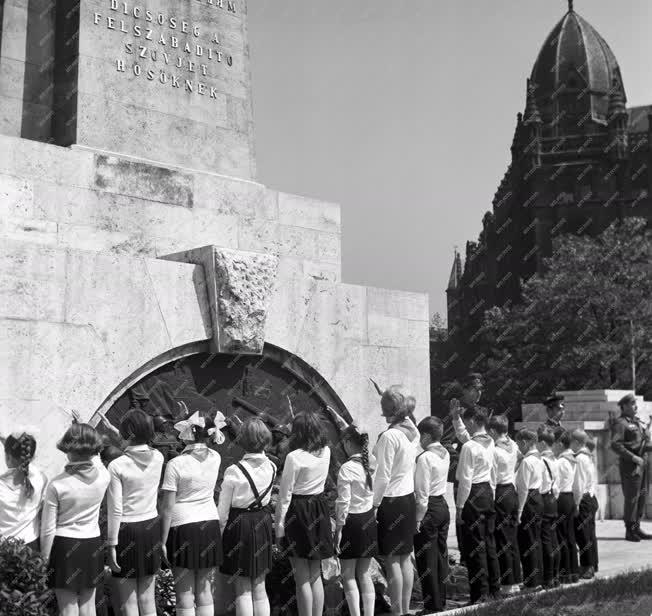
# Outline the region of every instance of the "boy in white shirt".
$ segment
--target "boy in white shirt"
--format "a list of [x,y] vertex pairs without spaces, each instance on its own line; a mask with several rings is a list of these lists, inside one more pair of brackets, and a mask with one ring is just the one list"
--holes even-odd
[[551,588],[559,586],[559,568],[560,564],[559,551],[559,546],[557,538],[557,498],[559,494],[559,486],[557,461],[551,447],[555,440],[553,431],[542,426],[538,431],[538,447],[544,467],[541,491],[543,506],[543,512],[541,528],[541,543],[543,570],[543,584],[545,588]]
[[445,582],[448,572],[447,538],[450,519],[450,514],[445,498],[450,458],[448,451],[440,443],[443,432],[443,422],[435,417],[428,417],[419,422],[420,444],[424,451],[417,456],[415,475],[416,515],[415,557],[422,589],[425,610],[429,613],[443,611],[446,601],[446,587]]
[[495,442],[494,459],[496,478],[495,506],[496,512],[495,542],[500,565],[501,585],[510,591],[521,582],[522,578],[517,539],[518,498],[514,484],[517,459],[519,452],[517,444],[508,435],[508,418],[504,415],[493,415],[489,421],[488,432]]
[[540,493],[544,466],[537,448],[537,434],[527,429],[519,431],[515,439],[523,456],[516,475],[516,488],[519,499],[519,519],[518,538],[523,574],[523,587],[529,589],[533,589],[539,586],[541,582],[542,569],[540,543],[541,539],[541,521],[543,510],[543,501]]
[[589,437],[583,430],[576,430],[571,433],[571,447],[575,454],[575,458],[577,463],[573,489],[575,503],[577,504],[578,512],[575,521],[575,530],[576,540],[579,552],[580,570],[580,579],[593,579],[595,572],[595,551],[593,545],[593,532],[595,511],[593,498],[595,489],[594,484],[594,467],[592,457],[586,446]]
[[579,570],[574,523],[577,509],[574,501],[573,490],[575,475],[576,461],[574,453],[571,448],[571,433],[559,427],[555,432],[555,442],[552,449],[557,454],[558,477],[558,486],[559,492],[557,502],[558,515],[557,528],[557,533],[560,550],[560,580],[562,584],[575,583],[579,580]]
[[457,515],[456,522],[463,525],[464,549],[467,564],[470,589],[470,604],[485,602],[489,596],[496,597],[500,596],[500,573],[494,538],[495,524],[495,513],[494,494],[495,486],[494,441],[486,432],[487,412],[479,407],[465,409],[463,418],[465,426],[471,437],[462,447],[456,472],[456,478],[458,482],[457,499]]

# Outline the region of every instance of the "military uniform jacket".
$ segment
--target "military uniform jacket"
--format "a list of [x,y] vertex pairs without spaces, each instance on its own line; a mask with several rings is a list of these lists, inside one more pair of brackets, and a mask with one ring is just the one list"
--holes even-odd
[[548,417],[545,422],[538,426],[538,430],[544,428],[550,430],[554,432],[557,428],[563,428],[563,424],[559,421],[555,421]]
[[630,418],[622,415],[614,422],[612,429],[612,437],[611,446],[612,450],[618,454],[622,466],[626,469],[631,467],[632,469],[636,466],[633,461],[636,456],[642,456],[652,449],[646,429],[641,420],[637,417]]

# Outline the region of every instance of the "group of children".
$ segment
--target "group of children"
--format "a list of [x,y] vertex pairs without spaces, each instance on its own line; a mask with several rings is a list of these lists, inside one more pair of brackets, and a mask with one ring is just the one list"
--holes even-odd
[[598,552],[595,532],[597,474],[591,451],[594,445],[586,433],[580,430],[569,432],[560,427],[554,430],[542,425],[536,433],[525,429],[518,432],[513,442],[508,435],[508,422],[505,416],[487,416],[486,409],[471,405],[463,414],[453,413],[453,426],[462,445],[456,471],[457,487],[456,497],[458,542],[462,559],[468,567],[471,603],[483,602],[520,587],[524,589],[549,588],[593,577],[598,568]]
[[[95,590],[107,565],[111,568],[123,616],[155,616],[155,579],[163,561],[173,569],[177,616],[212,616],[214,612],[214,573],[217,568],[235,584],[237,616],[270,616],[264,576],[271,570],[273,543],[290,558],[296,585],[297,608],[300,616],[322,616],[324,600],[320,561],[335,555],[340,557],[345,598],[352,616],[374,616],[375,593],[370,574],[371,558],[384,557],[393,615],[408,615],[413,584],[412,555],[414,551],[427,613],[444,610],[448,569],[447,539],[450,517],[445,498],[450,457],[442,443],[442,420],[429,416],[416,426],[412,415],[416,401],[397,385],[382,393],[381,409],[388,426],[370,453],[368,435],[354,425],[341,425],[341,444],[348,458],[339,470],[333,526],[325,489],[332,456],[325,430],[315,413],[299,413],[293,418],[289,450],[282,467],[275,516],[269,507],[278,469],[265,454],[272,437],[263,421],[253,418],[243,423],[236,440],[246,454],[224,472],[217,505],[214,497],[221,464],[220,455],[210,444],[224,442],[219,418],[197,411],[175,425],[186,449],[165,465],[162,454],[148,445],[155,433],[150,415],[138,409],[127,412],[118,428],[125,447],[107,449],[99,433],[90,425],[74,422],[57,444],[69,459],[62,473],[50,481],[31,464],[37,444],[29,433],[16,433],[3,440],[8,471],[0,477],[0,536],[20,538],[49,562],[49,578],[62,616],[95,616]],[[594,473],[584,433],[519,433],[517,443],[523,458],[517,471],[517,448],[507,436],[507,420],[494,416],[486,433],[487,418],[481,409],[465,413],[460,430],[463,445],[458,466],[457,515],[463,526],[464,558],[468,567],[473,603],[498,592],[501,584],[517,584],[522,578],[527,587],[578,579],[576,538],[585,575],[597,567],[594,526]],[[107,528],[103,538],[99,521],[102,504],[106,502]]]

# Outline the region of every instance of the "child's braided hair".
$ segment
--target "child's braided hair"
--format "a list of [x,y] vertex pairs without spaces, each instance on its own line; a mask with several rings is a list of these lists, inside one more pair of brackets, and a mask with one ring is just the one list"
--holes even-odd
[[373,490],[373,485],[369,459],[369,435],[365,432],[360,432],[355,425],[350,425],[341,433],[341,438],[350,442],[360,448],[361,452],[361,459],[363,467],[365,471],[366,479],[366,484],[369,490]]
[[34,488],[29,478],[29,465],[34,457],[36,446],[36,440],[29,434],[24,432],[19,436],[11,435],[6,438],[5,445],[5,450],[13,460],[17,462],[17,467],[18,471],[22,476],[25,495],[29,498],[34,494]]

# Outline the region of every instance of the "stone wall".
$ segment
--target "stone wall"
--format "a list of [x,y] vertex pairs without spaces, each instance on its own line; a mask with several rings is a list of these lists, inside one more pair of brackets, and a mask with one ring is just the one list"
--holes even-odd
[[40,425],[39,463],[52,473],[60,468],[64,458],[53,448],[68,419],[66,411],[76,409],[88,420],[105,400],[145,364],[155,370],[157,358],[171,359],[212,338],[210,309],[205,296],[197,292],[204,273],[202,266],[165,260],[158,257],[207,245],[278,255],[278,266],[265,325],[265,341],[292,352],[308,363],[330,384],[354,416],[370,429],[372,442],[384,426],[371,377],[384,386],[402,382],[417,395],[419,417],[429,414],[428,296],[341,283],[340,211],[337,205],[272,191],[260,184],[217,175],[149,165],[126,157],[109,157],[79,148],[64,148],[6,136],[0,138],[0,335],[3,369],[0,399],[0,433],[19,422]]

